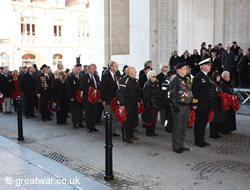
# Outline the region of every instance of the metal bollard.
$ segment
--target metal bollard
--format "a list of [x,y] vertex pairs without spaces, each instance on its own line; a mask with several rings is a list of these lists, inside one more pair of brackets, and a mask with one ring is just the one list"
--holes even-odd
[[17,108],[17,114],[18,130],[18,136],[17,140],[19,141],[24,140],[23,134],[23,130],[22,115],[22,99],[19,95],[17,98],[17,105],[18,103]]
[[110,113],[106,112],[105,117],[105,146],[104,144],[105,150],[105,171],[104,180],[109,181],[114,179],[113,173],[113,169],[112,152],[112,146],[113,148],[112,141],[112,118]]

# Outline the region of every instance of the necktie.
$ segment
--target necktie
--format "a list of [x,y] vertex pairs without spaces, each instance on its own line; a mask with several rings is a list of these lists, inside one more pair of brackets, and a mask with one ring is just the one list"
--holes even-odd
[[114,81],[117,86],[117,81],[116,74],[114,74]]
[[95,76],[91,75],[92,82],[94,87],[96,88],[96,86],[94,81],[94,77]]

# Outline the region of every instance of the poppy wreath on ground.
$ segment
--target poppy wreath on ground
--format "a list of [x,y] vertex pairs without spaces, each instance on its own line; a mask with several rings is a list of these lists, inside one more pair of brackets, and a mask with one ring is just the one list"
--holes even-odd
[[100,92],[98,88],[93,87],[91,88],[90,89],[88,93],[88,99],[90,103],[97,103],[99,100],[100,96]]
[[230,97],[230,104],[232,108],[234,111],[238,111],[240,108],[237,96],[233,95],[229,95]]
[[213,120],[214,116],[214,111],[212,110],[210,110],[208,120],[208,122],[211,122]]
[[[150,108],[145,108],[142,113],[141,116],[142,123],[145,125],[150,126],[155,124],[157,120],[157,114],[155,110]],[[146,121],[147,120],[149,121]]]
[[76,95],[76,100],[81,103],[82,103],[81,91],[79,90],[77,90]]
[[111,102],[110,104],[111,110],[115,113],[116,113],[116,109],[118,105],[117,99],[114,97]]
[[218,95],[221,99],[221,103],[223,111],[228,111],[230,108],[230,100],[228,95],[223,92],[224,93],[222,93]]
[[141,97],[140,99],[140,107],[138,109],[138,114],[141,114],[143,112],[144,108],[144,103]]
[[53,100],[51,99],[49,100],[47,105],[49,110],[52,112],[56,112],[60,110],[60,105],[58,100]]
[[5,98],[4,94],[2,93],[0,93],[0,104],[2,104],[4,102]]
[[118,105],[116,109],[116,113],[115,111],[117,121],[120,123],[125,123],[127,119],[127,113],[125,107],[122,112],[121,110],[121,114],[120,112],[120,105]]
[[195,121],[195,111],[192,109],[190,109],[190,118],[188,122],[188,127],[190,127],[194,125]]

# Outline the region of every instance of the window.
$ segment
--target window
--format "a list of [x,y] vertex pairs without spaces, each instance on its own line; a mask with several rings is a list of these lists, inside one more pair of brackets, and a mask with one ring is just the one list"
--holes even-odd
[[32,64],[32,65],[36,63],[36,59],[35,55],[31,54],[26,54],[22,56],[22,64],[23,66],[27,66],[31,64]]
[[56,66],[58,63],[62,63],[63,59],[63,56],[60,54],[54,54],[53,57],[53,66]]
[[31,17],[21,17],[21,35],[26,36],[35,36],[35,27],[36,19]]
[[6,52],[2,52],[0,55],[0,65],[3,66],[9,66],[9,57],[7,53]]
[[89,37],[89,22],[87,21],[79,21],[78,36],[79,37]]
[[61,37],[62,31],[62,20],[60,19],[54,19],[54,36],[59,37]]

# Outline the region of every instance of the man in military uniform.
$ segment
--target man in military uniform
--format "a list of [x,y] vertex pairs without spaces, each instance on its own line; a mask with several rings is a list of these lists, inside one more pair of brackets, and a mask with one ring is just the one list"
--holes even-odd
[[29,66],[27,71],[23,76],[21,82],[21,87],[24,93],[23,95],[24,97],[25,111],[26,119],[29,119],[29,117],[36,117],[34,114],[34,108],[36,97],[36,81],[35,76],[34,74],[35,70],[33,66]]
[[129,67],[127,76],[126,76],[119,81],[119,89],[117,93],[117,99],[119,102],[121,107],[119,108],[123,111],[124,108],[126,108],[127,114],[127,119],[125,123],[123,123],[122,129],[122,133],[123,141],[127,142],[128,143],[133,143],[132,139],[133,140],[139,140],[138,138],[134,136],[134,130],[135,128],[138,124],[138,108],[140,105],[139,87],[138,80],[134,77],[136,77],[136,71],[134,67]]
[[[95,127],[97,119],[98,109],[98,103],[91,103],[88,98],[88,94],[90,89],[93,87],[100,89],[100,82],[99,77],[94,74],[95,72],[95,66],[94,64],[90,64],[88,67],[88,73],[82,76],[82,78],[80,84],[80,89],[82,94],[82,98],[84,103],[85,111],[85,116],[86,122],[87,132],[90,133],[93,131],[99,131]],[[98,100],[101,101],[101,99]]]
[[163,107],[165,110],[165,119],[166,119],[164,123],[165,129],[167,132],[172,133],[173,123],[173,119],[171,111],[171,102],[170,95],[169,86],[171,79],[175,77],[176,73],[175,70],[172,70],[167,72],[167,78],[166,80],[162,82],[162,93],[163,103]]
[[36,93],[38,98],[38,102],[40,99],[40,109],[41,117],[43,121],[49,120],[53,120],[50,117],[51,113],[48,108],[47,106],[48,102],[51,97],[51,83],[49,79],[48,70],[48,68],[46,64],[45,64],[41,66],[41,73],[37,75],[36,80]]
[[178,63],[176,66],[177,75],[170,81],[170,96],[172,103],[173,126],[172,133],[172,145],[173,151],[177,153],[181,153],[184,151],[189,151],[190,149],[184,146],[184,141],[188,123],[189,119],[190,112],[189,109],[192,98],[191,83],[186,77],[187,72],[187,68],[185,63]]
[[205,135],[205,129],[208,121],[209,111],[209,104],[210,84],[210,80],[208,76],[207,76],[211,69],[211,65],[212,63],[211,58],[208,58],[197,64],[200,66],[201,70],[194,78],[192,88],[193,96],[193,100],[192,104],[193,108],[195,111],[195,122],[194,127],[195,145],[199,147],[205,147],[211,145],[204,140]]

